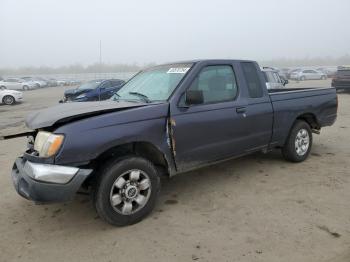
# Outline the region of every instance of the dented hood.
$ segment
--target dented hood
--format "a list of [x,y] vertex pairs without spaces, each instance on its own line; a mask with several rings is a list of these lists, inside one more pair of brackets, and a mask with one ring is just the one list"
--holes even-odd
[[67,122],[75,119],[79,119],[90,116],[111,112],[129,109],[148,105],[145,103],[138,102],[116,101],[99,101],[97,102],[86,102],[64,103],[38,111],[32,113],[28,115],[25,122],[28,128],[32,129],[36,129],[53,126],[54,124]]

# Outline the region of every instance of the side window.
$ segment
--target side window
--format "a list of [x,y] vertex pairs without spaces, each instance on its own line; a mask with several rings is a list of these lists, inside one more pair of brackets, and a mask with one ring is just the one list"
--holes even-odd
[[265,73],[268,81],[266,82],[270,82],[273,83],[278,82],[275,77],[274,73],[270,71],[269,71],[265,72]]
[[279,76],[278,73],[274,72],[273,75],[276,83],[280,83],[283,81],[281,81]]
[[111,86],[114,86],[112,87],[117,86],[118,86],[122,84],[123,82],[119,80],[114,80],[111,82]]
[[111,85],[110,81],[108,81],[104,82],[101,86],[101,88],[109,88]]
[[220,65],[216,66],[208,66],[202,69],[201,71],[194,80],[188,90],[199,90],[203,91],[203,95],[204,103],[209,103],[222,102],[227,101],[234,100],[237,94],[238,89],[234,72],[232,67],[227,65]]
[[258,98],[263,96],[263,88],[259,77],[258,72],[253,62],[243,62],[241,63],[243,71],[247,84],[249,94],[251,98]]

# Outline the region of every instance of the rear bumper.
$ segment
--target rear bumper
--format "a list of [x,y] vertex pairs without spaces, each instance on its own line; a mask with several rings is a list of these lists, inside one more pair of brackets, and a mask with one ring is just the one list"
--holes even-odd
[[61,166],[55,165],[39,164],[31,165],[32,163],[22,158],[17,158],[13,166],[11,174],[14,186],[18,194],[27,199],[40,203],[46,203],[61,202],[71,200],[79,189],[87,177],[91,174],[92,170],[90,169],[76,169],[70,168],[75,172],[62,172],[62,176],[68,177],[70,180],[64,184],[40,181],[32,178],[40,175],[46,179],[51,177],[49,176],[55,176],[60,175]]

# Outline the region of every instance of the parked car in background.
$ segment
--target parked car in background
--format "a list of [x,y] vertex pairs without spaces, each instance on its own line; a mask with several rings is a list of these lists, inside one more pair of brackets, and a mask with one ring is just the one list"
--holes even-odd
[[66,80],[62,79],[57,79],[56,82],[57,80],[57,85],[60,86],[64,86],[68,85],[68,82]]
[[264,67],[262,70],[264,77],[265,77],[267,89],[277,89],[284,88],[284,87],[288,82],[289,81],[280,76],[278,71],[270,68]]
[[332,82],[332,87],[334,87],[338,90],[343,90],[350,91],[350,66],[339,66],[336,75],[333,77]]
[[16,103],[21,102],[23,98],[23,93],[15,90],[11,90],[3,89],[4,90],[0,90],[0,104],[13,105]]
[[284,79],[288,79],[287,75],[290,70],[289,68],[280,68],[282,69],[278,69],[278,73],[280,77],[283,77]]
[[74,79],[71,79],[67,81],[68,83],[68,85],[78,85],[82,84],[82,81]]
[[17,78],[10,78],[0,81],[0,89],[4,89],[23,90],[27,90],[34,89],[38,86],[32,81],[28,81],[23,79]]
[[52,78],[45,78],[45,80],[47,83],[49,87],[56,87],[58,85],[58,81],[56,79]]
[[317,71],[318,70],[308,69],[300,70],[302,69],[298,70],[297,70],[291,73],[290,78],[291,79],[300,81],[309,80],[318,80],[322,79],[323,80],[327,79],[327,75],[325,73]]
[[39,78],[35,77],[22,77],[23,80],[27,81],[31,81],[35,83],[37,88],[41,88],[46,87],[48,86],[47,82],[44,81]]
[[115,79],[108,80],[95,80],[85,83],[74,89],[70,89],[65,91],[63,100],[61,102],[73,101],[78,102],[93,101],[97,101],[109,99],[114,93],[120,89],[125,82],[123,80]]
[[[53,78],[41,77],[37,77],[33,79],[36,81],[40,81],[45,82],[47,87],[54,87],[58,85],[57,80]],[[46,85],[42,86],[45,87],[45,86]]]
[[300,70],[302,69],[298,68],[293,68],[295,69],[290,69],[286,74],[287,79],[291,79],[291,74]]
[[332,78],[336,75],[337,69],[333,67],[319,67],[321,68],[317,68],[317,72],[318,71],[322,72],[327,75],[327,78]]

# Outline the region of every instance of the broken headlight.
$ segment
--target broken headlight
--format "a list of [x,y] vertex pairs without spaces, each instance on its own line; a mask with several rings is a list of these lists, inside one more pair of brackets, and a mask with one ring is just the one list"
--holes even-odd
[[61,147],[63,143],[64,137],[63,135],[59,135],[44,131],[39,131],[35,139],[34,148],[39,154],[39,157],[50,157],[56,154]]

